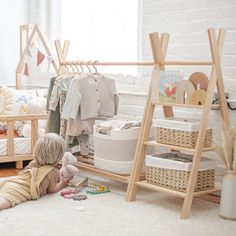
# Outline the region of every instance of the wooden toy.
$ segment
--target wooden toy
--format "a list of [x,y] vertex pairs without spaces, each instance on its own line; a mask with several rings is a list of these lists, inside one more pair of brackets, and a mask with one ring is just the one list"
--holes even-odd
[[179,82],[176,87],[176,103],[183,104],[191,104],[191,98],[192,94],[195,89],[193,84],[189,81],[188,80],[184,80],[180,82]]
[[206,91],[207,91],[208,85],[208,78],[204,73],[200,72],[194,72],[194,73],[190,75],[189,80],[190,81],[191,81],[195,88],[196,89],[202,89]]
[[201,89],[197,90],[194,90],[190,98],[190,104],[195,105],[204,105],[205,103],[206,97],[206,93],[207,95],[206,91],[205,91]]

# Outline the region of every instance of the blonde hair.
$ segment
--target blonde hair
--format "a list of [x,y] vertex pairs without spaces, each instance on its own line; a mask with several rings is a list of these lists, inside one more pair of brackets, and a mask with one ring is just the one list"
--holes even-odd
[[61,160],[64,154],[66,145],[65,146],[65,141],[58,135],[54,133],[48,133],[38,138],[34,148],[33,154],[36,161],[39,165],[47,165],[54,164]]

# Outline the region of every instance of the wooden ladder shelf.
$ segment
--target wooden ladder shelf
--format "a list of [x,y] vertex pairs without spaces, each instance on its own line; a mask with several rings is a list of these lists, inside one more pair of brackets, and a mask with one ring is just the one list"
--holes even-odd
[[[229,118],[224,90],[223,77],[221,67],[221,55],[225,32],[222,28],[219,31],[218,38],[216,37],[216,33],[214,29],[208,29],[208,34],[211,51],[212,61],[210,62],[178,62],[178,61],[170,63],[165,61],[166,54],[169,38],[169,34],[165,33],[159,37],[158,33],[152,33],[149,35],[152,49],[152,53],[154,61],[154,66],[153,70],[159,75],[159,72],[165,68],[165,65],[184,65],[189,66],[204,65],[212,67],[209,81],[205,103],[203,106],[194,106],[181,104],[184,107],[194,108],[198,107],[202,109],[202,117],[200,123],[200,127],[196,147],[192,149],[167,145],[159,144],[155,142],[148,141],[149,134],[151,129],[155,106],[160,105],[163,107],[164,117],[174,117],[173,106],[179,106],[179,104],[164,104],[158,103],[156,104],[151,101],[152,83],[150,80],[149,89],[140,133],[136,149],[133,168],[130,178],[126,198],[129,201],[134,201],[136,196],[137,189],[139,186],[153,190],[171,193],[184,198],[183,206],[181,212],[181,218],[188,218],[191,208],[193,197],[203,194],[207,194],[219,190],[219,186],[216,185],[214,189],[198,192],[194,192],[201,159],[201,155],[203,151],[210,151],[214,150],[214,147],[210,148],[203,148],[205,134],[208,123],[210,110],[212,106],[212,97],[216,86],[220,100],[220,110],[222,118],[227,127],[229,124]],[[163,146],[168,147],[173,150],[184,151],[189,151],[193,152],[193,162],[188,183],[186,192],[181,192],[158,186],[146,183],[147,182],[140,179],[142,168],[146,153],[146,149],[148,145],[155,146]]]

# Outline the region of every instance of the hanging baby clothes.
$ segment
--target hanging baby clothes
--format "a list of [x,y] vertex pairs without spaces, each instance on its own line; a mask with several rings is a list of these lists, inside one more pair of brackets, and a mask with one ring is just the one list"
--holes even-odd
[[101,75],[97,76],[89,76],[76,80],[75,81],[72,88],[68,92],[68,93],[62,114],[63,118],[70,119],[68,118],[76,119],[79,111],[81,120],[86,120],[86,119],[103,117],[110,118],[117,114],[119,100],[117,91],[116,90],[115,81],[112,79]]
[[[93,134],[93,129],[94,119],[87,120],[81,121],[79,117],[77,117],[77,119],[66,118],[68,119],[68,121],[66,135],[66,141],[69,146],[73,146],[74,143],[76,143],[74,139],[76,139],[80,146],[80,154],[83,155],[89,155],[89,134]],[[81,74],[77,77],[72,80],[68,90],[68,94],[72,93],[71,92],[72,88],[74,88],[74,85],[78,79],[87,77],[87,75],[85,74]],[[66,109],[66,106],[64,106],[64,109]]]
[[55,111],[57,106],[59,105],[60,119],[60,129],[59,133],[61,137],[65,139],[66,133],[66,125],[67,121],[64,119],[62,119],[61,114],[63,110],[64,105],[66,98],[67,90],[71,81],[71,76],[64,77],[60,77],[60,75],[55,81],[52,91],[50,99],[49,108],[51,111]]
[[[93,134],[93,126],[96,118],[112,117],[117,114],[118,104],[118,96],[116,90],[115,81],[102,75],[97,76],[84,74],[79,78],[75,78],[71,83],[69,87],[64,108],[62,113],[62,117],[68,119],[67,134],[71,134],[69,141],[70,143],[76,135],[81,147],[81,155],[89,155],[89,134]],[[82,118],[82,114],[84,115]]]
[[62,118],[61,115],[64,105],[66,98],[68,88],[70,83],[74,77],[73,75],[69,75],[65,74],[67,75],[62,75],[55,78],[52,90],[50,94],[50,100],[48,105],[49,109],[52,114],[57,113],[58,115],[59,122],[57,121],[59,125],[58,130],[58,134],[64,139],[65,139],[69,148],[74,147],[80,144],[80,149],[84,150],[85,148],[87,151],[88,142],[86,137],[81,138],[77,140],[73,141],[72,137],[66,135],[67,120]]
[[49,111],[50,111],[48,121],[47,128],[47,132],[51,133],[55,133],[59,134],[60,130],[60,118],[59,105],[57,105],[55,110],[51,110],[51,112],[49,108],[50,99],[54,84],[57,77],[54,77],[50,79],[50,82],[48,92],[47,99],[46,110]]

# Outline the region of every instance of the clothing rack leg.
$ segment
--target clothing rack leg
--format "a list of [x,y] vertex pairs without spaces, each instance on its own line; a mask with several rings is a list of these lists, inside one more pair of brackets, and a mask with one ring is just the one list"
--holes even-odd
[[[187,188],[186,195],[184,199],[184,202],[181,213],[181,218],[187,218],[190,212],[193,198],[194,196],[194,191],[197,180],[197,177],[200,165],[202,150],[204,143],[204,139],[208,123],[209,115],[211,107],[212,99],[215,87],[219,78],[223,79],[222,78],[221,70],[220,65],[220,56],[219,52],[222,47],[223,41],[221,38],[223,33],[219,34],[218,43],[217,42],[214,29],[211,29],[208,31],[209,35],[209,39],[210,43],[213,62],[212,71],[211,70],[210,81],[208,87],[206,101],[204,107],[200,124],[200,128],[194,155],[193,159],[192,168],[190,174]],[[222,88],[220,82],[218,88],[222,94]],[[227,122],[228,113],[225,109],[226,115],[224,116]]]
[[[132,171],[129,182],[126,196],[126,200],[130,201],[134,201],[136,196],[137,188],[136,182],[140,180],[141,171],[146,153],[146,145],[143,143],[148,140],[153,118],[155,107],[151,100],[152,88],[152,81],[150,81],[148,95],[145,108],[144,113],[142,124],[139,137],[137,144],[135,153],[134,158],[134,162]],[[158,33],[150,33],[150,39],[152,50],[153,57],[155,64],[154,69],[164,69],[164,61],[166,54],[169,38],[169,34],[162,34],[160,40]],[[167,116],[173,116],[173,112],[172,107],[163,107],[164,115]],[[159,77],[159,72],[158,75]],[[154,78],[157,79],[159,78]]]

